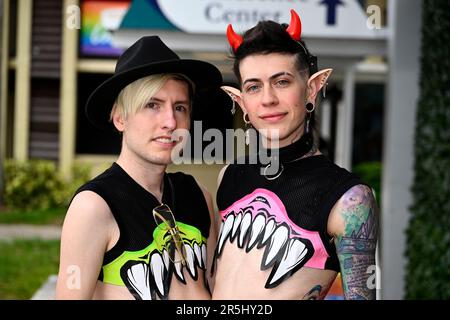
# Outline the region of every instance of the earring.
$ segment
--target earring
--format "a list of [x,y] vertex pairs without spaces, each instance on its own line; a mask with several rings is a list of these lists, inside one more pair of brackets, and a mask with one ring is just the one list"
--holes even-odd
[[[250,142],[250,132],[251,124],[247,113],[244,113],[243,116],[243,120],[245,124],[246,131],[245,132],[245,144],[248,146]],[[247,116],[248,120],[246,118]]]
[[312,116],[312,112],[315,110],[315,106],[313,103],[309,102],[308,102],[305,107],[307,112],[306,117],[306,123],[305,130],[305,134],[309,134],[310,132],[310,121]]
[[232,102],[232,106],[231,113],[234,117],[234,115],[236,111],[235,103],[235,99],[233,97]]
[[323,98],[327,97],[326,96],[326,91],[328,83],[325,83],[323,87],[322,92]]

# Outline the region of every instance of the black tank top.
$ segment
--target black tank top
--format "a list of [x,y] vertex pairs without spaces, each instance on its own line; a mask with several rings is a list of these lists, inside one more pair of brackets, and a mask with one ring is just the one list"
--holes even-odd
[[169,205],[179,228],[185,249],[187,263],[185,267],[179,262],[173,263],[166,249],[166,235],[157,226],[152,213],[153,208],[160,205],[157,199],[129,176],[116,162],[111,167],[101,174],[78,189],[76,193],[88,190],[94,192],[103,198],[108,205],[116,221],[120,231],[120,236],[115,246],[105,253],[101,272],[98,279],[104,282],[116,285],[126,285],[136,299],[155,299],[157,294],[159,298],[166,299],[170,288],[170,283],[173,272],[180,281],[185,282],[184,278],[188,272],[192,278],[197,280],[198,276],[197,267],[205,270],[206,258],[206,241],[208,237],[211,222],[207,204],[202,191],[192,176],[181,173],[165,173],[164,178],[164,188],[162,198],[162,203]]
[[232,164],[226,169],[217,193],[217,204],[223,221],[215,256],[219,256],[227,240],[248,251],[254,248],[265,248],[260,270],[273,269],[266,283],[266,288],[275,287],[302,267],[307,267],[339,271],[339,264],[334,243],[327,232],[327,222],[330,211],[339,198],[352,187],[363,183],[357,176],[336,165],[322,155],[313,156],[296,160],[295,153],[299,147],[295,143],[280,150],[280,161],[284,168],[280,176],[271,181],[261,174],[262,164]]

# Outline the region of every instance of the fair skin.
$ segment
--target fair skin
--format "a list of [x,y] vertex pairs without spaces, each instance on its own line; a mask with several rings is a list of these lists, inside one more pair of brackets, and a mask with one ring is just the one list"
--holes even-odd
[[[83,191],[74,198],[69,208],[64,222],[61,240],[60,266],[56,294],[56,299],[134,299],[126,287],[107,284],[97,280],[102,264],[104,253],[112,249],[120,237],[119,228],[106,202],[96,193],[89,191]],[[190,118],[188,86],[184,81],[168,80],[143,109],[124,118],[118,112],[113,115],[114,126],[123,134],[122,149],[117,162],[134,180],[161,202],[163,189],[163,178],[167,166],[171,161],[171,152],[179,141],[171,142],[172,133],[177,129],[189,129]],[[168,299],[209,299],[210,296],[202,282],[203,272],[199,270],[200,274],[197,282],[190,277],[185,277],[186,285],[180,282],[173,276]],[[207,202],[211,218],[211,225],[208,243],[214,243],[216,236],[212,200],[210,194],[202,188],[203,193]],[[213,246],[208,246],[208,264],[211,265],[211,257]]]
[[[279,130],[279,147],[290,145],[303,135],[306,111],[305,106],[306,102],[315,102],[317,94],[329,75],[328,71],[318,72],[305,82],[296,69],[294,56],[276,53],[262,55],[249,55],[240,62],[240,71],[242,82],[242,93],[232,91],[233,95],[256,129]],[[376,232],[368,235],[361,231],[368,227],[376,231],[377,207],[371,190],[367,186],[357,185],[348,190],[334,205],[329,215],[327,229],[328,235],[334,239],[341,268],[344,292],[347,299],[375,299],[375,290],[366,285],[371,274],[365,272],[375,264],[375,256]],[[255,248],[247,252],[232,243],[227,242],[217,263],[215,288],[212,299],[320,299],[324,297],[338,274],[334,271],[303,267],[275,288],[263,288],[272,269],[261,271],[260,266],[263,258],[264,248],[259,249]],[[359,244],[362,248],[357,255],[350,249]],[[219,186],[226,168],[225,166],[219,176]],[[305,156],[319,155],[319,151]]]

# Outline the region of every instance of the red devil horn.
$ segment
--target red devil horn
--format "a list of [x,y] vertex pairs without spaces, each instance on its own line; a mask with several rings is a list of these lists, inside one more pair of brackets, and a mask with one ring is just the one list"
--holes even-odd
[[229,24],[227,28],[227,37],[230,44],[234,51],[236,51],[242,43],[243,41],[243,37],[235,33],[231,24]]
[[293,39],[297,41],[299,41],[301,38],[302,24],[300,18],[296,12],[292,9],[290,10],[291,14],[291,20],[289,25],[286,31],[291,37]]

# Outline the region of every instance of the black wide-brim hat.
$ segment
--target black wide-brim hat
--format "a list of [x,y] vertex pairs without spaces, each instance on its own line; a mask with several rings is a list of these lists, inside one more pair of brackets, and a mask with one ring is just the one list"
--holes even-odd
[[85,108],[87,117],[93,125],[99,128],[104,129],[112,128],[112,124],[110,121],[110,114],[114,103],[121,90],[131,83],[139,79],[150,75],[166,73],[179,73],[184,75],[190,79],[195,85],[195,93],[193,101],[194,107],[196,99],[201,99],[201,96],[209,91],[219,87],[222,83],[222,77],[220,71],[213,65],[207,62],[189,59],[180,59],[178,55],[165,45],[158,36],[146,36],[141,38],[128,48],[123,53],[118,59],[116,66],[114,75],[108,79],[95,89],[88,99]]

